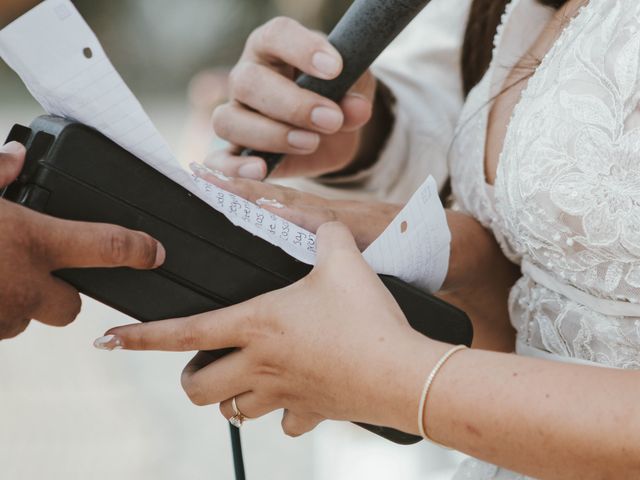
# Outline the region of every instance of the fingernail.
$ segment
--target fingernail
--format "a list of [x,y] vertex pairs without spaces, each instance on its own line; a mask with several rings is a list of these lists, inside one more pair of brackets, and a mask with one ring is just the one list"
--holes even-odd
[[242,165],[238,170],[238,176],[247,179],[258,180],[258,181],[263,179],[266,173],[262,163],[260,162],[253,162]]
[[352,98],[360,99],[368,103],[371,103],[371,100],[364,95],[359,93],[351,92],[346,94],[346,96]]
[[221,171],[212,169],[204,165],[195,162],[190,164],[190,168],[191,168],[193,172],[200,176],[205,176],[210,175],[214,176],[220,180],[227,182],[231,180],[231,178],[227,176]]
[[293,147],[300,150],[307,151],[312,151],[316,149],[320,141],[320,137],[318,134],[300,130],[292,130],[288,135],[288,143]]
[[283,209],[284,205],[274,199],[261,198],[256,201],[257,205],[262,207],[263,206],[268,206],[279,209]]
[[322,51],[314,53],[312,60],[312,65],[322,74],[328,77],[332,78],[338,75],[340,68],[340,62],[335,57],[335,56]]
[[160,266],[165,262],[166,258],[166,251],[162,244],[158,242],[157,247],[156,256],[154,266],[156,268]]
[[25,152],[25,147],[21,144],[19,142],[13,141],[11,142],[6,144],[1,147],[0,148],[0,152],[7,154],[17,155],[21,154]]
[[123,344],[120,338],[114,335],[108,335],[99,338],[94,341],[94,348],[101,350],[110,351],[123,349]]
[[339,112],[327,107],[318,107],[312,110],[311,117],[312,123],[323,130],[334,131],[338,130],[342,125],[343,119],[343,115]]

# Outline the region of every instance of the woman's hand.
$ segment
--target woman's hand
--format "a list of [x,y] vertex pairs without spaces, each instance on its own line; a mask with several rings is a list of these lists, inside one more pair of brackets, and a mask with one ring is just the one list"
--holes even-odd
[[219,172],[212,171],[198,164],[192,164],[191,167],[196,174],[206,181],[259,205],[263,208],[305,229],[315,233],[322,224],[337,221],[346,225],[354,236],[359,249],[363,251],[380,236],[402,209],[401,205],[384,203],[342,200],[332,200],[290,188],[247,179],[237,179],[226,177]]
[[376,87],[375,77],[368,71],[339,104],[297,86],[294,81],[300,71],[320,79],[333,79],[341,73],[343,66],[341,56],[323,35],[309,30],[290,18],[278,17],[259,28],[250,35],[243,54],[231,73],[230,82],[231,99],[228,103],[215,109],[213,123],[216,134],[234,145],[230,150],[215,153],[208,161],[209,166],[231,176],[262,180],[266,174],[266,165],[260,157],[244,158],[238,156],[243,146],[262,151],[287,154],[283,162],[277,169],[276,176],[316,176],[341,170],[353,162],[360,145],[361,129],[371,118]]
[[[322,419],[348,420],[388,426],[415,433],[420,390],[431,365],[446,346],[430,341],[412,329],[394,299],[363,259],[346,227],[335,222],[321,227],[318,233],[318,263],[310,275],[294,285],[233,307],[189,318],[128,326],[112,329],[96,342],[96,346],[107,349],[183,351],[237,348],[234,352],[211,364],[206,364],[206,354],[199,354],[184,370],[182,385],[193,402],[199,405],[222,403],[221,410],[228,419],[233,415],[230,400],[235,397],[240,411],[249,418],[257,418],[277,409],[287,409],[283,425],[287,434],[298,435],[310,430]],[[434,357],[432,363],[425,355]]]

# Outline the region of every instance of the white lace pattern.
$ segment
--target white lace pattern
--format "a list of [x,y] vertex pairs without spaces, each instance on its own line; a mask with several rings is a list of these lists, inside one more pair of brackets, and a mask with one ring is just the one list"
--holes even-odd
[[[503,85],[509,70],[497,68],[514,61],[504,53],[523,55],[536,37],[523,40],[521,30],[536,14],[541,19],[552,14],[533,0],[514,0],[508,8],[496,38],[493,63],[484,79],[469,95],[450,158],[454,194],[458,208],[472,215],[492,230],[508,257],[529,266],[510,294],[509,308],[511,319],[521,343],[559,356],[589,361],[616,368],[640,369],[640,111],[640,3],[636,0],[591,0],[571,21],[530,79],[511,118],[497,172],[495,187],[485,184],[484,156],[490,100]],[[464,465],[455,480],[522,479],[526,478],[471,459]],[[534,270],[543,271],[553,282],[542,284],[525,272]],[[609,305],[623,305],[624,315],[611,315]],[[561,292],[550,284],[567,286]],[[577,291],[576,298],[565,292]]]

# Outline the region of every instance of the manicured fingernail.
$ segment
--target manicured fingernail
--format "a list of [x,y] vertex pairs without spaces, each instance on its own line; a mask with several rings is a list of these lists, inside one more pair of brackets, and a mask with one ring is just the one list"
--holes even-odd
[[6,144],[1,147],[0,148],[0,152],[2,153],[14,155],[18,155],[24,153],[25,149],[25,147],[21,144],[17,142],[13,141],[11,142]]
[[274,199],[261,198],[256,201],[257,205],[262,207],[263,206],[268,206],[279,209],[283,209],[284,205]]
[[316,149],[320,141],[320,137],[318,134],[300,130],[292,130],[288,135],[288,143],[293,147],[300,150],[307,151],[312,151]]
[[220,180],[227,182],[232,180],[221,171],[212,169],[204,165],[195,162],[190,164],[190,167],[194,173],[195,173],[199,176],[205,176],[210,175],[214,176]]
[[312,60],[312,65],[322,74],[328,77],[334,77],[338,75],[340,68],[340,64],[339,60],[335,58],[335,56],[322,51],[314,53]]
[[311,117],[312,123],[323,130],[334,131],[338,130],[342,125],[343,119],[343,115],[339,112],[333,109],[325,107],[318,107],[312,110]]
[[266,173],[262,163],[258,162],[253,162],[242,165],[238,170],[238,176],[247,179],[258,180],[262,180]]
[[104,350],[108,351],[119,350],[123,348],[123,344],[120,338],[114,335],[108,335],[99,338],[94,341],[94,347],[100,350]]
[[156,268],[160,266],[165,262],[166,258],[166,251],[162,244],[158,242],[157,246],[156,255],[154,266]]

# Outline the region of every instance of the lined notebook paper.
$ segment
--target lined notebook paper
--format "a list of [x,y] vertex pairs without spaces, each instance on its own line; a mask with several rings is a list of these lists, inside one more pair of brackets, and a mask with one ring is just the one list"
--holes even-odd
[[[281,248],[295,258],[308,264],[315,263],[316,239],[314,234],[248,201],[197,178],[182,168],[167,143],[109,60],[95,35],[69,0],[46,0],[17,20],[0,31],[0,55],[18,74],[34,97],[49,114],[74,120],[94,128],[225,215],[231,222]],[[421,189],[400,216],[365,253],[365,258],[378,273],[390,274],[432,289],[443,276],[435,254],[446,250],[445,264],[448,260],[448,241],[445,234],[421,238],[415,234],[426,232],[426,213],[434,209],[435,182],[431,179]],[[409,223],[409,230],[403,228],[403,222]]]

